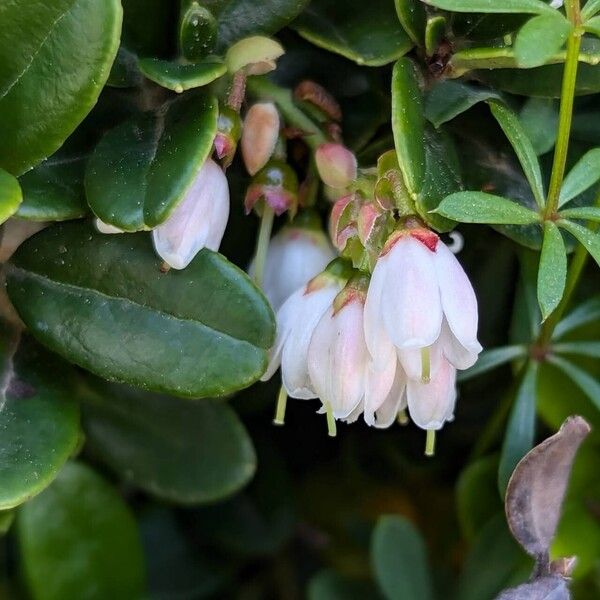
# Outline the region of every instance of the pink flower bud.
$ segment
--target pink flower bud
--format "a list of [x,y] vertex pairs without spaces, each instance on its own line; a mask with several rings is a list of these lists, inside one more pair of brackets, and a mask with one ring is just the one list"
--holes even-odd
[[260,199],[266,202],[274,211],[279,216],[289,209],[292,215],[296,213],[298,196],[298,181],[295,172],[286,164],[280,161],[272,160],[262,170],[257,173],[247,191],[244,202],[246,213],[249,214]]
[[174,269],[184,269],[200,250],[205,247],[217,251],[227,224],[229,213],[229,192],[227,180],[221,168],[209,158],[200,169],[195,179],[183,198],[166,221],[154,229],[152,233],[155,249],[158,255]]
[[248,111],[244,121],[241,142],[241,147],[244,163],[249,174],[254,175],[265,166],[273,154],[279,135],[280,121],[278,112],[274,104],[270,102],[254,104]]
[[333,188],[340,189],[346,188],[357,178],[357,160],[353,153],[341,144],[333,143],[323,143],[317,150],[315,154],[317,169],[322,180],[325,184]]

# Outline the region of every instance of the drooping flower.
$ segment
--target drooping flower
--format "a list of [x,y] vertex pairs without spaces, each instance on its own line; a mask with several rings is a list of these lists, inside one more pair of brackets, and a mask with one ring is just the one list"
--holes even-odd
[[250,175],[254,175],[265,166],[272,156],[279,136],[280,122],[279,114],[273,102],[262,102],[252,105],[246,114],[244,121],[241,140],[242,157],[247,170]]
[[228,182],[221,168],[212,159],[207,159],[199,171],[195,179],[182,200],[165,222],[154,229],[152,233],[155,250],[168,265],[176,269],[184,269],[200,250],[205,247],[215,251],[219,248],[227,223],[230,208]]

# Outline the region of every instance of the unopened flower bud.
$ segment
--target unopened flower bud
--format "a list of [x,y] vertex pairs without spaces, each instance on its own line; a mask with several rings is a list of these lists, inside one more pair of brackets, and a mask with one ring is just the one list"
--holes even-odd
[[231,163],[233,159],[241,133],[242,128],[240,116],[236,111],[227,106],[221,106],[217,123],[217,132],[214,142],[215,150],[217,157],[221,160],[224,167],[228,167]]
[[278,216],[289,210],[292,215],[296,213],[297,205],[298,183],[296,174],[290,166],[280,160],[271,160],[266,166],[255,175],[247,191],[244,203],[247,215],[251,212],[258,201],[262,200],[268,204]]
[[333,188],[340,189],[346,188],[357,178],[357,160],[353,153],[341,144],[333,143],[328,142],[321,145],[317,150],[315,156],[317,169],[322,180],[325,184]]
[[229,192],[227,180],[221,168],[213,161],[209,159],[202,166],[188,191],[167,220],[152,231],[154,245],[157,253],[171,268],[184,269],[202,248],[206,247],[214,251],[218,250],[229,217]]
[[270,72],[276,68],[276,60],[284,54],[284,49],[279,43],[272,39],[262,36],[252,36],[239,41],[229,48],[226,54],[225,61],[229,72],[233,74],[242,70],[248,75],[261,75]]
[[274,104],[269,102],[255,104],[249,108],[244,121],[241,143],[242,156],[247,170],[250,175],[254,175],[265,166],[272,156],[276,146],[279,134],[280,122],[279,114]]

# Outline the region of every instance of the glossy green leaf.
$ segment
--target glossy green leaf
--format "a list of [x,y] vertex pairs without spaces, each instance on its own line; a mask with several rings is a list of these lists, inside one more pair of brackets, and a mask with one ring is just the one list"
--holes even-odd
[[0,137],[3,141],[0,151],[0,166],[16,175],[23,173],[57,150],[95,104],[106,80],[118,48],[122,14],[121,3],[117,0],[56,0],[52,2],[33,2],[29,0],[14,0],[1,5],[0,11],[3,33],[0,39]]
[[600,265],[600,234],[578,224],[577,223],[565,220],[558,221],[558,225],[573,235],[586,249],[596,262]]
[[519,30],[514,43],[514,50],[517,63],[520,68],[531,68],[543,65],[556,53],[562,48],[572,28],[571,23],[559,12],[555,10],[554,14],[540,15],[531,19]]
[[458,372],[458,381],[465,381],[487,372],[516,359],[525,357],[527,354],[527,347],[523,345],[514,345],[512,346],[506,346],[483,351],[479,356],[477,362],[470,368],[465,371]]
[[597,16],[584,23],[584,29],[589,32],[596,36],[600,37],[600,16]]
[[539,215],[535,212],[524,207],[508,199],[481,192],[467,192],[458,192],[444,198],[435,212],[459,222],[470,223],[505,224],[527,224],[539,222]]
[[600,382],[593,376],[571,362],[561,357],[554,355],[550,355],[548,361],[561,370],[581,389],[598,410],[600,410]]
[[500,2],[497,0],[423,0],[428,4],[446,10],[458,12],[479,13],[519,13],[542,14],[554,14],[556,11],[541,0],[503,0]]
[[423,3],[419,0],[395,0],[395,6],[397,15],[400,22],[404,29],[416,45],[420,46],[424,46],[424,41],[426,25],[426,14]]
[[379,518],[373,533],[371,541],[371,562],[377,583],[386,598],[390,600],[428,600],[433,598],[432,582],[428,564],[425,544],[418,530],[406,519],[399,516],[387,515]]
[[413,47],[413,42],[400,24],[392,3],[387,0],[373,0],[367,4],[357,0],[341,3],[337,0],[313,0],[293,26],[300,35],[310,42],[322,48],[339,54],[361,65],[378,66],[387,64],[406,54]]
[[494,116],[510,142],[517,156],[532,190],[534,196],[539,206],[544,206],[545,202],[545,198],[540,165],[535,151],[531,142],[521,124],[516,114],[503,104],[496,101],[489,101],[490,108]]
[[447,23],[445,17],[437,15],[428,18],[427,20],[425,34],[425,51],[427,56],[432,56],[438,48],[440,43],[446,34]]
[[8,292],[17,311],[36,337],[69,360],[105,378],[179,396],[200,397],[226,394],[249,385],[261,376],[267,364],[267,351],[273,340],[273,314],[264,297],[244,273],[220,255],[204,249],[185,270],[161,273],[159,260],[153,252],[149,236],[141,234],[101,235],[85,222],[56,224],[30,239],[14,254],[7,278]]
[[566,334],[578,328],[600,319],[600,296],[594,296],[578,306],[568,314],[559,322],[554,331],[553,339],[559,339]]
[[544,222],[544,235],[539,267],[537,285],[537,296],[543,321],[554,311],[562,299],[565,287],[567,270],[567,259],[565,246],[561,232],[554,222],[549,220]]
[[0,224],[5,221],[17,211],[22,201],[22,191],[18,181],[15,177],[0,167]]
[[564,205],[600,180],[600,148],[594,148],[583,155],[565,177],[561,188],[559,200],[559,207]]
[[144,571],[142,549],[134,517],[115,489],[88,467],[77,463],[68,463],[51,486],[19,511],[17,526],[26,582],[34,600],[64,600],[68,598],[110,598],[116,600],[127,600],[144,597]]
[[425,179],[426,165],[425,149],[423,142],[425,125],[423,112],[422,99],[414,64],[408,59],[401,59],[394,65],[392,77],[392,126],[396,151],[405,182],[410,192],[416,194],[421,191]]
[[509,479],[514,469],[523,456],[533,447],[535,434],[536,392],[538,369],[538,363],[531,361],[526,368],[519,386],[509,418],[502,447],[498,475],[498,484],[502,497],[504,495]]
[[565,342],[553,344],[552,348],[554,352],[561,354],[571,354],[596,358],[600,358],[600,341],[576,341],[572,342]]
[[10,529],[14,520],[15,515],[15,511],[11,510],[2,510],[0,513],[0,537],[6,534]]
[[600,0],[587,0],[581,11],[581,17],[584,22],[591,18],[600,11]]
[[370,581],[356,579],[342,575],[328,569],[325,569],[320,571],[309,580],[307,592],[307,600],[363,600],[366,598],[378,598],[378,592]]
[[221,59],[215,57],[206,59],[196,63],[181,63],[152,58],[140,59],[139,64],[140,71],[148,78],[161,86],[179,93],[186,90],[207,85],[226,73],[227,67]]
[[426,97],[424,109],[425,117],[436,127],[456,117],[469,109],[477,103],[491,99],[500,99],[499,95],[494,91],[452,80],[442,80],[434,85]]
[[19,333],[0,323],[0,353],[2,386],[0,390],[0,501],[0,510],[10,509],[27,501],[49,485],[77,446],[79,439],[79,410],[74,398],[72,380],[75,375],[70,368],[27,338],[21,338]]
[[114,60],[107,83],[108,86],[119,88],[135,87],[140,85],[143,80],[142,74],[140,73],[137,55],[121,44]]
[[519,120],[527,137],[530,139],[535,151],[538,156],[546,153],[554,147],[556,139],[558,124],[558,106],[554,100],[545,98],[529,98],[525,102],[519,113]]
[[83,423],[87,442],[92,452],[121,477],[147,492],[169,501],[186,504],[212,502],[219,500],[237,491],[249,481],[256,469],[256,460],[251,440],[234,411],[223,402],[206,400],[194,402],[146,392],[133,388],[98,381],[90,387],[83,399]]
[[184,0],[181,3],[181,14],[178,32],[178,44],[180,52],[184,59],[195,62],[201,60],[214,52],[216,47],[218,23],[213,14],[207,7],[202,5],[196,1]]
[[600,208],[587,206],[588,207],[583,207],[560,210],[560,214],[561,218],[568,219],[575,219],[588,220],[598,222],[600,221]]
[[216,100],[203,94],[189,94],[177,99],[164,108],[131,119],[111,130],[101,140],[87,165],[85,177],[85,186],[88,202],[94,213],[103,221],[126,231],[134,231],[152,228],[166,220],[185,193],[199,169],[212,150],[213,139],[216,133],[218,107]]

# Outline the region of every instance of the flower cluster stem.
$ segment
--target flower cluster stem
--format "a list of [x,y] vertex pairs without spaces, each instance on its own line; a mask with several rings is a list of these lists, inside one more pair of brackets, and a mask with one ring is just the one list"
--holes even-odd
[[254,280],[258,287],[262,287],[266,259],[274,218],[274,211],[265,201],[261,218],[254,260],[255,271],[254,272]]

